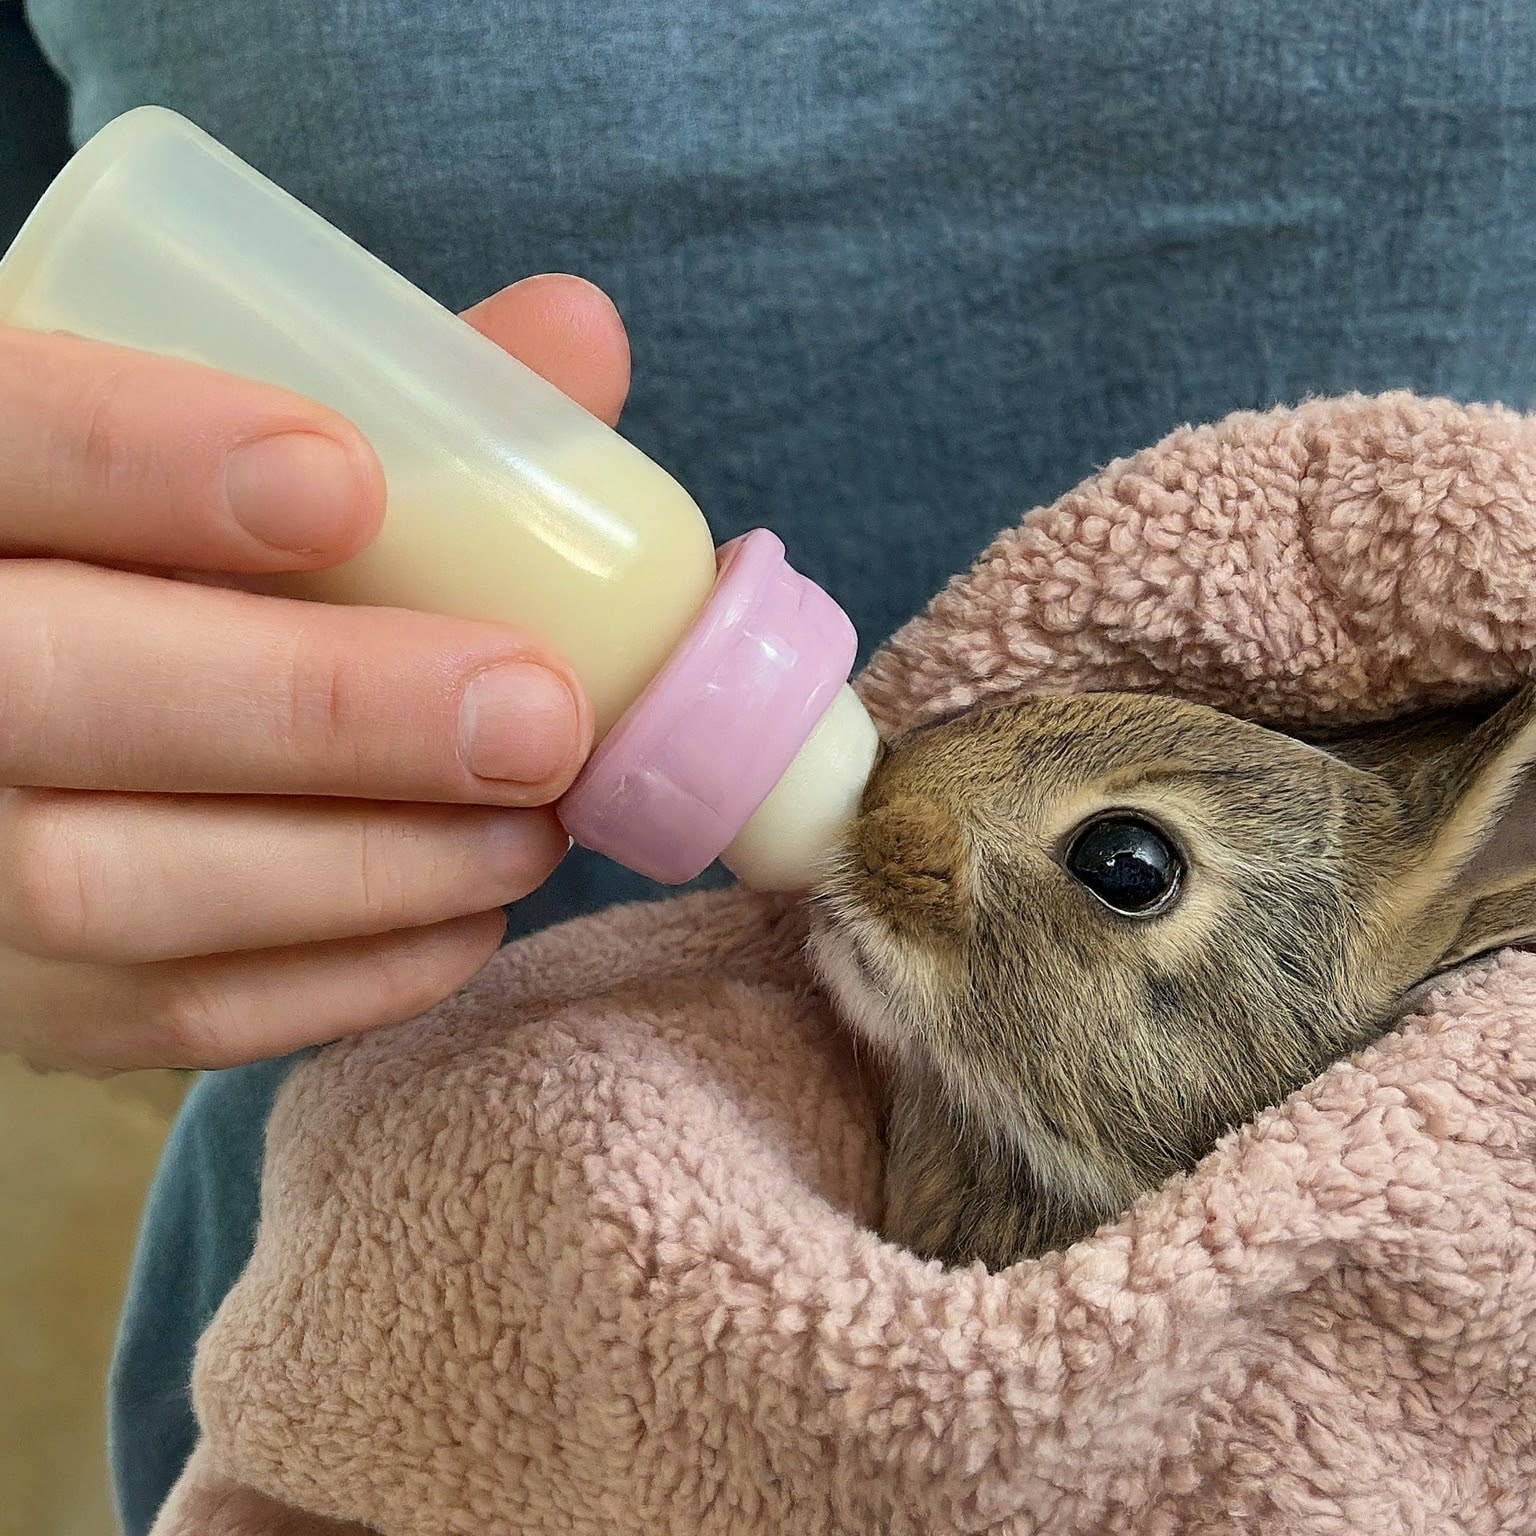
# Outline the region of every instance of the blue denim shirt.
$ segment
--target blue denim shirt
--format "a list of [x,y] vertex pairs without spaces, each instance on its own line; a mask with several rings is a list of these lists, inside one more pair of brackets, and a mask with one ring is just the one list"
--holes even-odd
[[[1398,387],[1527,405],[1536,385],[1536,9],[1526,0],[1336,0],[1324,7],[1265,0],[754,0],[463,0],[452,6],[395,0],[29,0],[30,24],[68,92],[76,139],[126,108],[151,100],[183,111],[449,305],[462,306],[525,272],[566,268],[594,278],[616,297],[632,335],[636,372],[624,430],[691,488],[721,539],[765,523],[856,618],[868,651],[1020,512],[1180,423],[1313,394]],[[193,1435],[184,1388],[194,1338],[250,1251],[265,1113],[282,1064],[202,1079],[172,1138],[149,1204],[111,1392],[118,1491],[126,1530],[143,1531]],[[580,855],[513,915],[514,932],[647,890],[640,881]]]

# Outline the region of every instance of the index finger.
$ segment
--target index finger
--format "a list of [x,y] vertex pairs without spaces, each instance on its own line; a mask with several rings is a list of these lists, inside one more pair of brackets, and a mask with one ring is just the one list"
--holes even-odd
[[[60,556],[190,571],[261,574],[321,568],[355,555],[376,533],[384,512],[385,482],[376,458],[359,431],[335,411],[284,390],[181,361],[67,336],[0,327],[0,555]],[[578,278],[546,275],[515,284],[465,314],[468,322],[607,422],[615,421],[627,387],[630,361],[623,325],[607,296]]]
[[0,554],[63,557],[249,572],[307,569],[345,559],[371,541],[384,514],[384,478],[376,457],[356,428],[332,410],[274,387],[186,362],[64,335],[0,328]]

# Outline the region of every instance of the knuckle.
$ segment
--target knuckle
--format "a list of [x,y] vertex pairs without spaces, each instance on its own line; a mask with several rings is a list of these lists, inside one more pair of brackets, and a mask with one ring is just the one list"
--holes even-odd
[[46,736],[59,711],[57,705],[60,689],[59,637],[55,612],[58,603],[49,600],[70,570],[66,562],[33,558],[0,561],[0,610],[6,617],[0,629],[0,720],[5,725],[0,747],[0,766],[9,769],[29,760],[36,742]]
[[127,484],[142,478],[144,445],[135,441],[134,405],[152,363],[125,355],[97,371],[79,391],[57,418],[64,440],[52,460],[59,474],[77,478],[86,494],[112,501]]
[[410,838],[402,827],[366,820],[359,828],[359,856],[357,864],[357,901],[366,921],[380,932],[405,925],[410,915],[412,887],[406,868]]
[[9,941],[25,951],[47,958],[83,958],[100,948],[105,939],[110,910],[103,873],[92,858],[73,812],[73,797],[67,792],[44,790],[10,790],[0,804],[0,862],[4,883],[0,904]]
[[306,625],[296,634],[286,668],[288,749],[296,756],[326,770],[327,780],[340,773],[345,788],[361,787],[364,766],[360,745],[365,719],[363,703],[366,692],[357,662],[349,655],[337,636],[327,633],[327,625]]

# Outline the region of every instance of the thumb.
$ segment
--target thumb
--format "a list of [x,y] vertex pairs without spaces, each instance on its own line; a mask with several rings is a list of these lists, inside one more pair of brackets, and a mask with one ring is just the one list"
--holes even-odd
[[548,274],[520,280],[465,312],[461,318],[609,425],[616,424],[628,392],[630,373],[630,351],[623,323],[612,301],[597,286],[575,276]]

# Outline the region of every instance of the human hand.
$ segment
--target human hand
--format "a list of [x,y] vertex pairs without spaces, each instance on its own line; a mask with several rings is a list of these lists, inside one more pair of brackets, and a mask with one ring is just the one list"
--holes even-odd
[[[569,668],[531,638],[500,626],[399,611],[306,603],[239,589],[262,575],[332,566],[367,546],[383,519],[383,473],[360,434],[332,411],[268,386],[76,338],[0,328],[0,1046],[41,1065],[101,1073],[146,1066],[218,1067],[275,1055],[412,1016],[457,989],[494,954],[505,928],[500,907],[540,885],[569,847],[550,806],[573,778],[591,745],[591,713]],[[552,275],[514,284],[464,317],[607,422],[616,421],[628,386],[628,344],[613,305],[586,282]]]

